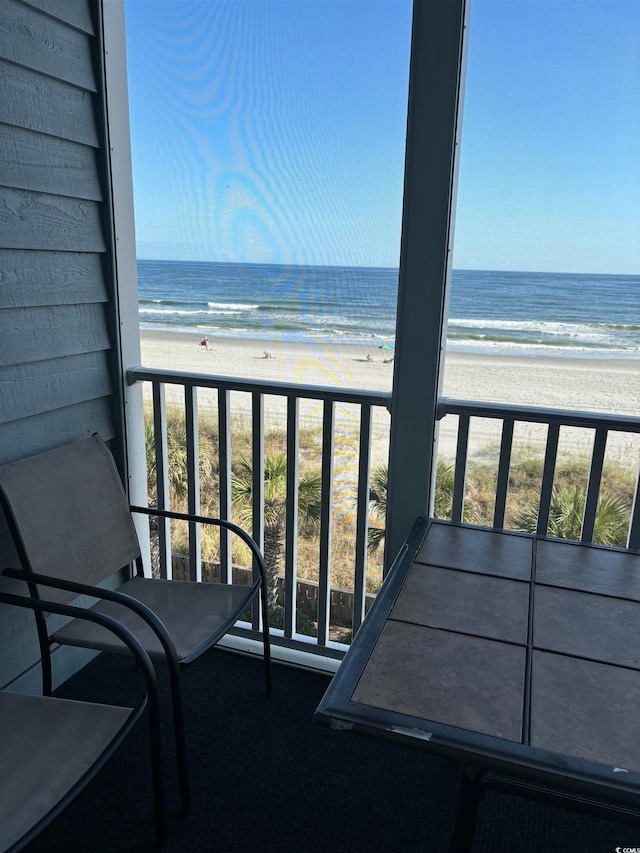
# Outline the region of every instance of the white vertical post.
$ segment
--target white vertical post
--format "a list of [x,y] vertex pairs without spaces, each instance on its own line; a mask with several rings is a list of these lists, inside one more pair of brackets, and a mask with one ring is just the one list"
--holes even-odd
[[389,567],[417,518],[429,513],[434,464],[434,448],[437,437],[436,408],[441,386],[442,352],[446,335],[447,296],[456,176],[456,150],[464,70],[465,22],[469,4],[464,0],[415,0],[414,7],[407,132],[404,197],[390,451],[385,559],[385,567]]
[[[129,499],[132,504],[146,505],[147,497],[143,398],[141,382],[128,387],[126,380],[126,370],[141,364],[140,346],[134,210],[128,99],[124,0],[102,0],[100,5],[103,47],[103,70],[105,90],[105,121],[107,141],[106,153],[110,182],[112,232],[120,374],[123,412],[123,439],[126,457]],[[146,571],[150,569],[149,520],[141,515],[134,515]]]
[[[185,386],[185,417],[187,452],[188,512],[192,515],[201,515],[200,486],[200,463],[199,440],[198,411],[198,394],[197,387],[191,386]],[[202,564],[201,527],[199,523],[189,522],[189,573],[190,579],[198,582],[202,581]]]
[[284,629],[285,637],[292,637],[296,630],[297,576],[299,468],[299,444],[300,398],[291,394],[287,399],[287,467],[286,472],[287,484],[285,552],[284,620]]

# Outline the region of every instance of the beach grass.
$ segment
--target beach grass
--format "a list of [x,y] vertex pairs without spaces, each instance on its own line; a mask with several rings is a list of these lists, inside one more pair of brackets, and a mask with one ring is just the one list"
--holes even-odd
[[[353,568],[355,560],[357,449],[359,445],[357,434],[352,434],[336,444],[334,507],[332,518],[332,577],[334,585],[346,589],[353,587]],[[220,491],[217,417],[211,412],[201,414],[199,421],[200,485],[201,514],[218,517],[220,509]],[[187,508],[187,485],[186,430],[184,414],[178,407],[168,406],[167,412],[168,473],[170,506],[173,510],[185,512]],[[300,522],[298,533],[297,573],[300,578],[317,580],[320,557],[319,531]],[[299,479],[319,477],[322,439],[321,426],[301,427],[299,434]],[[251,458],[252,430],[245,413],[232,416],[232,472],[237,471],[240,463]],[[156,501],[155,454],[151,406],[145,406],[145,428],[149,500],[153,505]],[[215,563],[219,560],[220,534],[217,528],[203,528],[201,535],[203,560]],[[286,433],[280,428],[264,432],[264,458],[286,454]],[[382,550],[370,557],[367,576],[367,590],[376,592],[382,580]],[[188,553],[188,524],[172,521],[172,548],[177,553]],[[237,565],[250,565],[251,557],[247,547],[234,536],[232,558]],[[232,509],[232,520],[240,524],[247,522]]]

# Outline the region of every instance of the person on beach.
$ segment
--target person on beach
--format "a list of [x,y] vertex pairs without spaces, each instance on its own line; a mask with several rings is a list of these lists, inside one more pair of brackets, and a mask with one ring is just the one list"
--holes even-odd
[[269,351],[264,350],[264,358],[267,359],[272,359],[273,357],[272,353]]
[[366,358],[367,362],[372,362],[373,360],[372,356],[368,353],[367,354]]
[[199,346],[204,348],[209,351],[209,340],[208,336],[206,336],[199,342]]

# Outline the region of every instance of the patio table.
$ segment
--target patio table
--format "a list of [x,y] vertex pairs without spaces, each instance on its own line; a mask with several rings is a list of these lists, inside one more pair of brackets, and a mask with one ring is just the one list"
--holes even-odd
[[420,518],[395,562],[373,606],[315,713],[315,719],[334,727],[397,740],[462,762],[464,766],[451,850],[459,851],[472,846],[479,799],[487,783],[520,794],[615,812],[617,817],[637,819],[640,802],[640,639],[640,555],[628,551]]

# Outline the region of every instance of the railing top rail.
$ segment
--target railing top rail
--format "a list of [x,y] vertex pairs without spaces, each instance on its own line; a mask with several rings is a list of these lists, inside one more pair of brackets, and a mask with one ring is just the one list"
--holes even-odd
[[640,418],[631,416],[525,406],[469,401],[443,397],[439,400],[437,408],[437,419],[440,420],[450,414],[499,419],[503,420],[510,419],[517,421],[591,428],[604,428],[608,430],[635,433],[640,433]]
[[249,392],[282,396],[293,396],[306,399],[327,400],[363,405],[382,406],[390,409],[392,396],[390,392],[380,392],[298,384],[281,382],[268,382],[260,380],[176,371],[171,371],[155,368],[138,367],[127,370],[127,384],[132,385],[139,381],[145,381],[186,386]]

